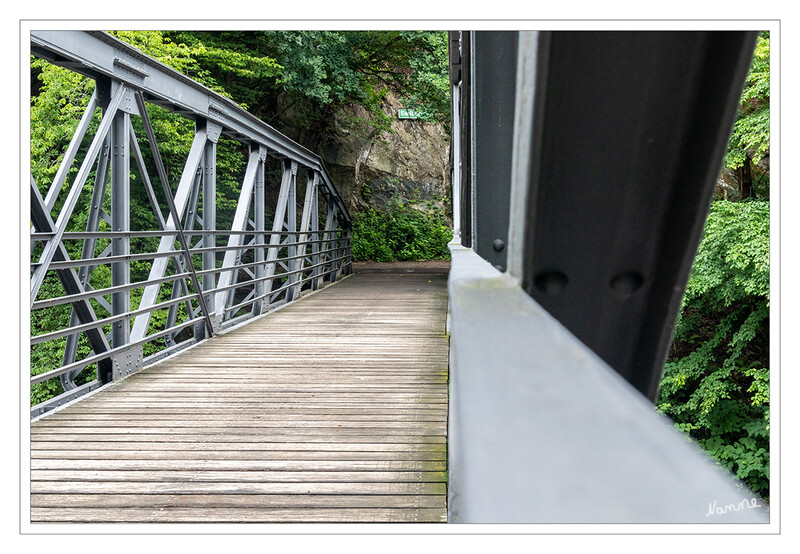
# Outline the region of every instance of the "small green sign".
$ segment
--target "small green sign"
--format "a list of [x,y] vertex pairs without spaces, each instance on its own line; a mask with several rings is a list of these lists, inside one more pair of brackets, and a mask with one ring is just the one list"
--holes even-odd
[[406,109],[402,108],[398,110],[398,119],[420,119],[420,114],[416,110],[410,109]]

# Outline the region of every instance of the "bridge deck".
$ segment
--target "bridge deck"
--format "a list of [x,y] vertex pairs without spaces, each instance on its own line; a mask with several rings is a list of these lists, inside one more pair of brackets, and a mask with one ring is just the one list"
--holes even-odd
[[249,324],[209,340],[34,423],[31,430],[31,522],[445,522],[448,340],[445,333],[447,265],[443,264],[397,264],[388,271],[375,265],[356,265],[355,275],[310,297]]

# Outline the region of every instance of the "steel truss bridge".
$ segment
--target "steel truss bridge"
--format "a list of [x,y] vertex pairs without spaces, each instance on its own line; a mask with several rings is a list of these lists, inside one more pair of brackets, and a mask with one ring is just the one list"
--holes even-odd
[[[94,80],[94,91],[51,183],[30,182],[31,232],[30,320],[68,312],[60,329],[31,334],[31,350],[47,345],[61,353],[62,364],[31,376],[31,386],[58,379],[65,393],[31,407],[31,522],[277,522],[630,523],[765,523],[768,511],[653,412],[653,405],[671,333],[753,49],[754,32],[450,32],[453,115],[452,161],[454,226],[450,269],[441,265],[359,266],[350,259],[351,218],[320,157],[271,128],[235,104],[104,32],[32,31],[30,53]],[[193,121],[194,132],[179,181],[171,184],[147,106],[158,106]],[[224,136],[246,151],[246,167],[229,225],[219,228],[217,147]],[[132,187],[143,187],[158,228],[147,229],[130,213]]]

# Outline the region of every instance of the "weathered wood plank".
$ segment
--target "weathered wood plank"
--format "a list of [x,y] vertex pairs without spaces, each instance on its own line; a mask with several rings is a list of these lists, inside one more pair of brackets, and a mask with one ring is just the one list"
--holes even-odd
[[444,462],[446,455],[445,449],[412,451],[408,449],[389,451],[353,451],[301,450],[227,450],[215,449],[203,455],[195,450],[176,450],[161,443],[163,448],[159,449],[157,443],[151,443],[140,449],[117,450],[106,447],[111,443],[103,443],[104,449],[89,450],[85,448],[73,450],[49,450],[43,449],[31,451],[31,461],[38,460],[59,460],[63,468],[68,460],[75,460],[83,467],[97,467],[92,461],[99,460],[169,460],[174,462],[186,460],[214,461],[219,462],[228,460],[287,461],[367,461],[371,463],[387,460],[398,461],[429,461]]
[[240,508],[218,507],[214,509],[174,507],[167,510],[163,508],[83,508],[31,508],[31,521],[36,522],[122,522],[139,523],[158,522],[251,523],[309,523],[348,522],[354,523],[367,522],[445,522],[446,512],[440,508],[348,508],[344,507],[330,508]]
[[167,441],[129,441],[123,437],[116,441],[96,441],[92,439],[84,441],[72,441],[36,440],[31,442],[32,452],[59,450],[99,450],[110,452],[129,450],[134,451],[164,451],[173,452],[190,451],[199,457],[198,446],[202,446],[203,451],[214,452],[234,451],[239,452],[249,451],[256,452],[263,452],[265,457],[270,452],[382,452],[404,453],[425,452],[444,452],[444,442],[432,443],[349,442],[345,441],[337,442],[296,442],[292,441],[274,442],[241,440],[236,442],[222,440],[211,442],[197,443],[193,441],[182,442],[173,440]]
[[[54,441],[62,442],[107,441],[135,442],[146,443],[151,442],[190,443],[206,449],[206,444],[215,442],[224,443],[253,443],[254,437],[250,434],[188,434],[184,432],[171,434],[167,433],[130,434],[126,433],[116,434],[106,434],[96,431],[91,431],[83,434],[74,433],[66,434],[38,433],[33,438],[40,443]],[[378,436],[373,434],[361,435],[338,435],[334,434],[318,435],[303,435],[291,432],[277,433],[259,436],[258,440],[265,442],[280,443],[293,443],[300,439],[307,443],[330,443],[338,441],[344,443],[379,443],[409,445],[440,445],[445,444],[445,437],[420,435],[414,436],[404,435],[390,436],[386,435]]]
[[448,340],[444,329],[446,308],[446,269],[406,273],[400,264],[397,273],[360,273],[296,304],[210,339],[31,425],[31,522],[349,522],[445,521]]
[[422,482],[250,482],[201,482],[193,481],[175,482],[93,481],[31,481],[31,490],[32,494],[69,494],[73,495],[92,494],[263,494],[332,494],[377,495],[407,494],[418,495],[445,495],[445,482],[426,483]]
[[235,482],[239,483],[252,482],[351,482],[355,483],[374,482],[408,482],[412,483],[431,482],[441,482],[447,477],[440,471],[292,471],[232,470],[228,471],[198,470],[161,470],[157,471],[123,470],[62,469],[57,470],[31,470],[31,481],[120,481],[153,482],[167,481],[198,482]]
[[440,495],[350,495],[332,494],[324,495],[302,494],[161,494],[85,494],[81,495],[59,494],[33,494],[31,498],[31,508],[114,508],[118,507],[133,508],[164,508],[185,507],[212,509],[221,507],[246,508],[336,508],[340,507],[355,508],[445,508],[445,499]]
[[94,470],[107,471],[195,471],[199,472],[206,471],[311,471],[315,472],[330,471],[342,472],[365,471],[407,471],[440,472],[446,470],[444,462],[391,460],[387,461],[368,460],[345,461],[341,460],[281,460],[181,459],[177,460],[111,459],[76,460],[72,459],[31,459],[31,471],[50,470],[67,471],[63,468],[90,467]]

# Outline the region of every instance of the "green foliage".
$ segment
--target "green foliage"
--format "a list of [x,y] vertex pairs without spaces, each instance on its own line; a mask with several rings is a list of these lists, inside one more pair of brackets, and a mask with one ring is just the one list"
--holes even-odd
[[[377,130],[389,130],[392,117],[382,112],[384,98],[389,88],[405,96],[407,107],[416,108],[430,118],[449,121],[449,87],[447,83],[446,34],[437,32],[267,32],[111,31],[116,36],[142,50],[146,54],[234,100],[257,117],[272,123],[279,115],[277,98],[284,98],[283,108],[293,107],[310,130],[323,130],[332,120],[333,111],[342,105],[361,104],[370,112],[367,121],[353,121],[354,126],[367,123]],[[93,91],[94,81],[68,70],[31,58],[31,173],[45,196]],[[353,248],[377,248],[366,256],[384,259],[428,259],[446,257],[450,231],[441,212],[424,213],[398,203],[389,215],[365,214],[380,220],[386,235],[369,237],[369,225],[360,226],[365,239]],[[147,107],[171,187],[176,189],[193,137],[194,121],[155,105]],[[230,227],[246,162],[246,145],[222,136],[217,146],[217,228]],[[131,164],[131,225],[134,230],[158,228],[136,164]],[[31,374],[39,374],[61,365],[65,339],[35,345],[31,350]],[[68,326],[70,306],[60,306],[34,312],[31,317],[31,333],[37,335]],[[97,109],[53,210],[57,214],[102,117]],[[131,118],[162,213],[168,212],[140,119]],[[71,217],[68,230],[85,231],[94,173],[92,169]],[[31,387],[31,401],[33,405],[63,392],[57,378]],[[51,298],[65,294],[57,278],[51,274],[46,277],[38,299]],[[92,275],[91,284],[95,289],[111,286],[109,267],[100,265]],[[151,261],[131,262],[131,282],[147,279]],[[154,252],[158,238],[132,239],[131,252]],[[166,310],[152,315],[148,333],[164,329]],[[66,247],[72,260],[81,256],[81,241],[68,241]],[[85,336],[80,337],[77,357],[89,356],[91,349]],[[171,286],[162,285],[157,302],[170,298]],[[145,344],[145,356],[164,346],[156,342]],[[94,300],[90,301],[100,318],[110,315]],[[136,307],[143,291],[131,290],[131,305]],[[109,242],[99,240],[93,255],[99,255]],[[78,382],[90,380],[95,370],[90,366]],[[188,317],[184,303],[179,306],[178,322]],[[104,208],[109,212],[109,191],[105,191]],[[41,245],[31,255],[37,259]]]
[[188,74],[212,88],[224,90],[257,116],[272,124],[281,115],[276,100],[280,94],[287,96],[282,109],[293,108],[305,125],[319,132],[331,123],[333,111],[346,104],[360,104],[372,116],[366,122],[380,130],[387,130],[387,117],[382,110],[383,98],[390,87],[404,96],[407,107],[418,109],[426,119],[449,123],[449,83],[447,75],[447,38],[445,32],[351,31],[240,31],[214,32],[178,31],[164,33],[175,42],[185,44],[197,63],[187,68]]
[[770,61],[769,32],[764,32],[759,37],[741,99],[740,107],[734,125],[725,160],[725,165],[732,169],[740,168],[749,157],[754,163],[758,163],[769,151],[770,137],[769,101],[770,95]]
[[409,62],[411,69],[407,107],[414,109],[421,115],[422,119],[442,123],[449,127],[450,107],[450,84],[448,72],[448,41],[446,32],[412,32],[407,34],[414,38],[419,44]]
[[[93,81],[69,70],[51,65],[41,60],[32,58],[31,65],[34,89],[39,93],[31,99],[31,172],[43,195],[46,195],[47,187],[43,184],[52,182],[60,163],[81,118],[94,88]],[[96,129],[99,121],[99,114],[97,114],[87,134]],[[71,176],[76,173],[78,169],[73,169]]]
[[657,407],[701,445],[722,465],[730,470],[756,493],[768,498],[769,483],[769,203],[761,201],[739,202],[716,201],[712,205],[684,299],[681,314],[675,329],[675,338],[661,384]]
[[371,209],[353,215],[352,252],[354,261],[371,260],[380,262],[399,261],[419,261],[449,258],[448,242],[452,239],[452,231],[442,211],[432,207],[423,211],[394,199],[386,211]]

